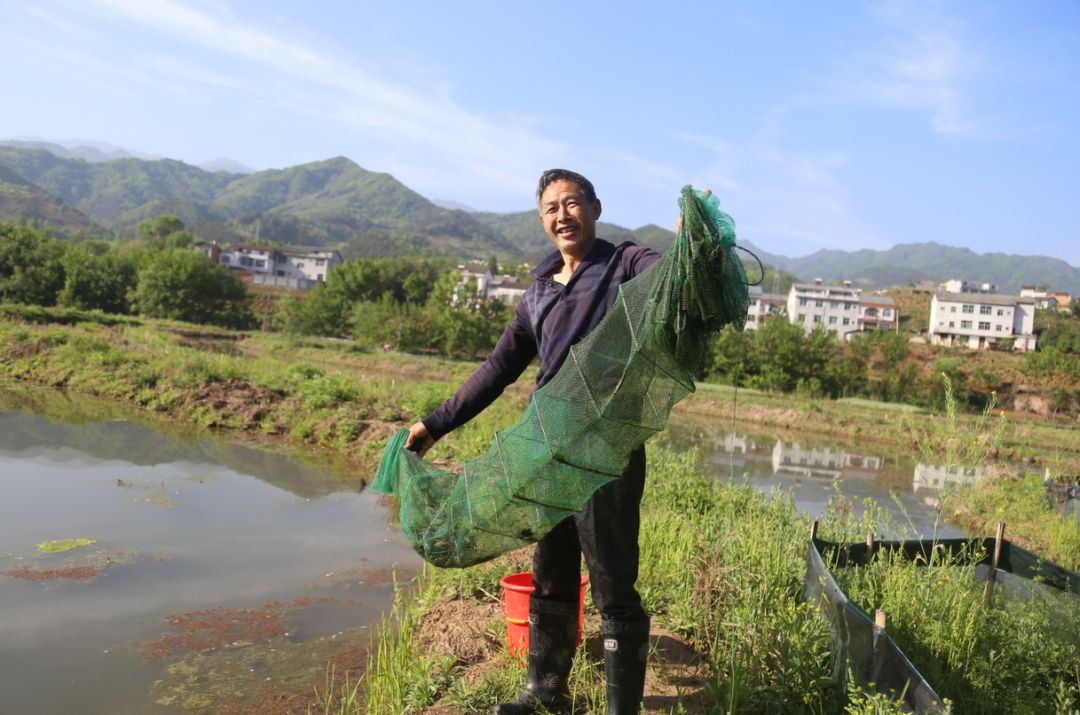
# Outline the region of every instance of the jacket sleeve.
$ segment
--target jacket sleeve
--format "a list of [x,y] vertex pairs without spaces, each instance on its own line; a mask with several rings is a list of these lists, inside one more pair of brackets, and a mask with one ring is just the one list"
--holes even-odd
[[655,250],[644,246],[632,245],[623,254],[623,258],[626,276],[629,278],[635,276],[661,257],[661,254]]
[[537,354],[536,342],[525,307],[526,301],[522,300],[518,305],[513,318],[502,334],[493,351],[480,366],[458,389],[452,397],[422,420],[433,438],[438,439],[475,417],[501,395],[505,388],[517,379]]

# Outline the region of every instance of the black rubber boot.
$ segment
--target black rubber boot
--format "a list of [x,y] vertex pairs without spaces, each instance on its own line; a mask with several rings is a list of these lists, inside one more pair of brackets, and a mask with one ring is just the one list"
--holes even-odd
[[531,715],[544,709],[553,712],[566,711],[569,706],[568,678],[576,646],[578,626],[578,604],[530,599],[528,669],[526,687],[513,701],[496,705],[493,712],[497,715]]
[[643,620],[629,621],[602,620],[601,633],[603,639],[607,701],[606,715],[636,715],[639,711],[643,695],[646,665],[649,645],[649,632],[650,622],[648,618]]

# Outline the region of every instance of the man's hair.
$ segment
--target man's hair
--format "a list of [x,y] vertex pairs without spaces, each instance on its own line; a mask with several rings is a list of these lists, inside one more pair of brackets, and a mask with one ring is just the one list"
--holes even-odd
[[538,204],[544,192],[549,185],[558,181],[569,181],[575,183],[590,203],[597,201],[597,197],[592,183],[582,175],[572,171],[557,168],[547,170],[542,173],[538,185],[536,196]]

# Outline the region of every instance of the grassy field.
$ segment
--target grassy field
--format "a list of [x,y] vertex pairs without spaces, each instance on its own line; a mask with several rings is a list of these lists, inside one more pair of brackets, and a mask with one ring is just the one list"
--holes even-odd
[[[902,713],[889,698],[862,691],[848,672],[846,659],[815,607],[800,600],[809,523],[782,494],[767,498],[735,479],[725,483],[701,475],[695,452],[651,451],[649,485],[643,506],[642,559],[639,587],[654,624],[644,712],[779,713]],[[1072,667],[1080,662],[1080,607],[1061,611],[1062,603],[1052,598],[996,596],[991,610],[982,608],[983,590],[971,567],[945,562],[926,567],[878,559],[864,569],[846,569],[846,585],[864,611],[887,610],[890,633],[910,652],[942,696],[956,704],[955,712],[1070,713],[1080,706],[1080,686]],[[444,715],[481,712],[522,688],[524,671],[500,644],[502,633],[497,600],[499,576],[528,568],[528,554],[519,552],[464,571],[427,569],[412,600],[403,597],[382,626],[359,704],[334,711],[381,713],[429,712]],[[576,713],[604,713],[602,663],[597,618],[586,618],[585,645],[578,654],[570,681]],[[884,514],[870,505],[858,510],[838,499],[818,532],[833,540],[858,541],[883,527]]]
[[[347,460],[361,478],[371,472],[388,435],[437,406],[474,368],[476,364],[358,350],[351,342],[234,332],[166,322],[120,321],[69,311],[9,312],[0,325],[0,373],[10,379],[105,397],[178,421],[292,445]],[[643,513],[641,592],[657,623],[647,702],[650,712],[894,712],[890,703],[851,688],[823,621],[798,598],[809,526],[783,495],[766,499],[735,478],[726,484],[701,476],[696,453],[650,452],[650,482]],[[1078,608],[1052,618],[1041,602],[996,602],[989,616],[974,618],[969,601],[982,595],[962,568],[946,564],[940,573],[883,564],[850,584],[864,609],[887,608],[898,631],[928,659],[949,664],[947,691],[962,712],[991,712],[1021,691],[1025,699],[1014,712],[1075,712],[1080,706],[1080,685],[1071,664],[1080,662]],[[321,695],[328,712],[473,712],[516,692],[524,673],[500,645],[502,624],[497,610],[498,576],[527,568],[527,554],[517,553],[467,571],[428,570],[415,587],[402,585],[399,601],[381,628],[364,682],[345,689],[332,678]],[[810,400],[706,384],[678,407],[678,413],[710,420],[720,429],[743,422],[907,447],[932,455],[1013,458],[1059,475],[1079,472],[1080,437],[1075,425],[989,415],[932,414],[908,407],[855,400]],[[1066,564],[1077,562],[1077,527],[1047,519],[1030,476],[990,483],[993,493],[955,492],[943,514],[990,523],[1003,518],[1034,550]],[[478,419],[439,442],[430,458],[451,465],[485,450],[493,430],[513,422],[526,404],[530,380],[524,379]],[[602,712],[602,669],[595,646],[595,613],[573,673],[577,713]],[[838,502],[822,528],[826,538],[861,540],[883,517]],[[919,628],[919,610],[938,614],[932,633]],[[1052,643],[1058,656],[1051,662],[1031,656]],[[1008,660],[1000,660],[1002,638],[1011,638]],[[954,588],[929,588],[939,582],[959,584]]]

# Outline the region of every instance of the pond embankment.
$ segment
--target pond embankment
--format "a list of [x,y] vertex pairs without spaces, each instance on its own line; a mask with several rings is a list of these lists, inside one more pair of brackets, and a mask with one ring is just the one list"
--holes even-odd
[[[189,325],[144,322],[113,325],[85,324],[66,326],[0,323],[0,370],[9,378],[107,397],[184,422],[253,439],[290,444],[347,462],[358,480],[371,472],[388,435],[439,404],[476,365],[419,357],[354,351],[348,342],[207,331]],[[828,670],[829,636],[797,599],[808,523],[782,500],[766,501],[752,489],[721,486],[702,478],[694,455],[655,451],[643,539],[642,592],[660,627],[652,639],[662,659],[654,661],[647,707],[652,713],[725,704],[749,711],[773,711],[801,701],[809,711],[828,711],[847,694]],[[364,689],[369,712],[465,712],[514,692],[523,674],[498,645],[499,618],[491,613],[499,575],[527,563],[517,554],[465,572],[429,571],[413,600],[403,600],[383,626]],[[1063,473],[1080,470],[1080,436],[1073,424],[1030,421],[1007,415],[1004,426],[989,438],[976,416],[936,415],[902,406],[846,400],[811,400],[703,384],[674,414],[712,422],[720,430],[746,423],[940,452],[955,448],[960,440],[986,457],[1005,458]],[[442,440],[430,457],[451,465],[484,450],[494,428],[514,422],[528,398],[528,380],[522,380],[480,418]],[[602,699],[597,660],[587,647],[580,656],[574,688],[584,712],[598,711]],[[477,652],[474,636],[448,640],[470,642],[467,654],[452,644],[436,647],[431,625],[461,619],[464,612],[490,645]],[[832,525],[834,537],[863,538],[873,523],[854,522],[851,510],[840,508]],[[1024,668],[1071,698],[1068,682],[1024,659]],[[994,702],[996,691],[977,691],[975,701]]]

